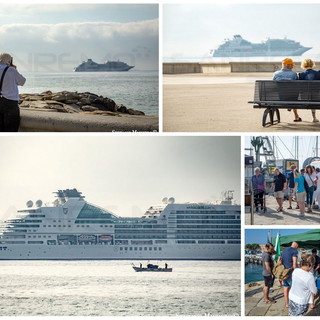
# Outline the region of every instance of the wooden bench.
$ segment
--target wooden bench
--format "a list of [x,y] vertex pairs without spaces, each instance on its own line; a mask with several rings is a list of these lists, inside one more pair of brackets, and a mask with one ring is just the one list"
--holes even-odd
[[256,80],[255,85],[254,100],[247,103],[254,103],[253,108],[265,108],[262,120],[262,124],[263,126],[276,124],[280,122],[280,113],[279,109],[320,109],[320,80],[312,81],[302,80],[284,81],[262,80]]

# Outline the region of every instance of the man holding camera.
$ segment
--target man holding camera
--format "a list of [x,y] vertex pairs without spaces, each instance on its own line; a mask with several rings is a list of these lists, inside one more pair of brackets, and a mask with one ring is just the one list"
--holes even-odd
[[15,65],[13,65],[12,60],[12,56],[7,53],[0,53],[0,132],[17,132],[19,128],[20,120],[20,112],[18,104],[19,98],[18,85],[24,85],[26,80],[17,70]]

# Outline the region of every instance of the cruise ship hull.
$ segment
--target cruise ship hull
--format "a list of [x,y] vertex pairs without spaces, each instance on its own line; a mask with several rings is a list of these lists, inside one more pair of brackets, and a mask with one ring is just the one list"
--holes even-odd
[[15,245],[7,246],[5,250],[0,250],[0,260],[132,260],[130,259],[147,260],[161,259],[170,260],[240,260],[240,254],[239,245],[196,245],[180,245],[174,247],[170,245],[162,245],[160,252],[158,246],[156,252],[153,247],[142,247],[132,251],[124,250],[124,247],[112,245],[104,245],[98,246],[94,245],[80,245],[82,246],[72,245],[47,246],[39,245],[28,246],[22,245]]

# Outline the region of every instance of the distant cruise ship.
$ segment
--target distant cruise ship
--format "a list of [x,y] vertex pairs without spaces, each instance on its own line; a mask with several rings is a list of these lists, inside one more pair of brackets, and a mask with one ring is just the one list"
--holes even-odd
[[203,203],[194,203],[176,204],[173,198],[163,199],[162,205],[151,206],[141,218],[128,218],[118,217],[109,211],[87,202],[79,191],[75,189],[67,189],[56,192],[57,198],[52,204],[44,206],[39,199],[34,206],[33,201],[28,201],[26,209],[17,211],[18,216],[2,223],[0,231],[0,260],[36,259],[148,259],[227,260],[240,260],[240,238],[241,234],[240,211],[240,206],[232,203],[232,194],[227,193],[228,197],[218,205]]
[[73,70],[76,72],[110,72],[127,71],[133,68],[134,68],[134,66],[130,66],[127,64],[123,62],[119,61],[107,61],[107,62],[103,64],[99,64],[95,62],[91,59],[88,59],[86,62],[84,61],[77,67]]
[[284,38],[285,39],[269,39],[265,42],[259,43],[252,43],[242,38],[241,35],[234,35],[232,40],[228,39],[217,49],[213,51],[213,50],[209,53],[214,57],[244,57],[267,56],[301,56],[305,52],[311,49],[311,47],[304,47],[298,42]]

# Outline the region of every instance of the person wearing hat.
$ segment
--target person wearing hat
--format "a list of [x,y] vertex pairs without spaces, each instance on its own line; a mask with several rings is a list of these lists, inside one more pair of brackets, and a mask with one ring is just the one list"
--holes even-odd
[[[294,64],[293,60],[290,58],[285,58],[282,62],[282,69],[275,72],[273,76],[273,80],[279,81],[282,80],[290,81],[291,80],[298,80],[298,76],[296,72],[292,71]],[[298,122],[302,121],[298,114],[297,109],[292,109],[293,112],[295,117],[294,122]]]
[[[320,71],[318,71],[314,70],[315,66],[315,64],[313,60],[311,59],[304,59],[301,64],[301,69],[302,67],[305,71],[302,72],[298,74],[298,76],[299,80],[320,80]],[[313,122],[319,122],[319,121],[316,117],[316,110],[312,110]],[[318,99],[318,93],[312,92],[313,99],[314,97],[315,99],[314,95],[316,94]]]
[[14,132],[18,131],[20,122],[20,112],[18,104],[19,98],[18,85],[22,86],[26,81],[25,77],[22,76],[17,70],[16,66],[12,62],[12,56],[7,53],[0,53],[0,132]]

